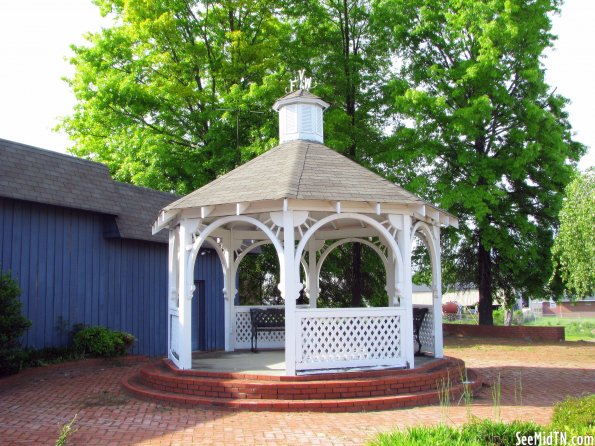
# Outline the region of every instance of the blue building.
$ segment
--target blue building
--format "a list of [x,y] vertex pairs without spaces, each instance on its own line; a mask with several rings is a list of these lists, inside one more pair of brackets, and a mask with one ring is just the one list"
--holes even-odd
[[[113,181],[105,165],[1,139],[0,140],[0,267],[3,272],[10,271],[22,289],[23,314],[33,322],[24,339],[24,345],[33,348],[65,345],[68,340],[68,328],[78,323],[103,326],[132,333],[137,339],[133,353],[162,356],[166,353],[168,234],[151,235],[151,226],[160,209],[180,197],[175,195]],[[193,349],[210,350],[223,348],[223,318],[222,271],[217,255],[206,249],[195,267],[196,294],[193,303]]]

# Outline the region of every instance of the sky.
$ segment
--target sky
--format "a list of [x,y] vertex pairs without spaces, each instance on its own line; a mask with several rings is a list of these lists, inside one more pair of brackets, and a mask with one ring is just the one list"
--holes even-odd
[[[73,75],[73,67],[66,61],[71,54],[70,45],[84,43],[83,35],[88,32],[100,30],[102,26],[109,26],[108,22],[100,17],[98,9],[90,0],[0,0],[0,138],[11,140],[52,150],[64,152],[71,144],[66,134],[52,131],[58,121],[58,117],[70,114],[75,102],[74,97],[66,83],[61,78]],[[568,111],[575,135],[575,139],[590,147],[588,154],[580,161],[579,166],[582,170],[595,165],[595,122],[592,115],[595,99],[595,0],[567,0],[563,6],[561,15],[553,18],[553,31],[558,37],[554,50],[546,52],[546,81],[558,92],[571,100]]]

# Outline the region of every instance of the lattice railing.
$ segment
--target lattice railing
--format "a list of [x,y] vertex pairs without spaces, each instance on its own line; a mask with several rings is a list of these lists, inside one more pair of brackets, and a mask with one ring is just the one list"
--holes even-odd
[[422,344],[421,351],[425,353],[434,353],[434,345],[435,340],[434,336],[433,315],[432,306],[414,305],[417,307],[425,307],[429,310],[426,314],[420,330],[420,340]]
[[[269,308],[284,308],[284,306],[237,306],[234,308],[235,314],[235,349],[249,349],[251,346],[251,329],[252,327],[250,315],[250,308],[260,308],[264,309]],[[258,345],[259,349],[264,348],[284,348],[285,344],[285,336],[284,332],[274,332],[259,332],[258,337]]]
[[404,309],[391,307],[392,308],[322,309],[301,309],[296,311],[297,328],[296,333],[296,370],[332,369],[373,366],[405,366],[401,341],[401,327],[405,314]]

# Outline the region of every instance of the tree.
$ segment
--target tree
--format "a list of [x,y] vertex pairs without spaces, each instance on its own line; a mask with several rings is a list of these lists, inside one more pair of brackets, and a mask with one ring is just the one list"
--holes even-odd
[[[370,154],[381,149],[386,140],[382,132],[386,122],[386,98],[382,93],[390,65],[390,55],[384,28],[377,26],[380,18],[373,2],[368,0],[309,0],[301,2],[289,2],[287,16],[295,33],[287,55],[290,59],[289,66],[305,66],[314,76],[319,86],[315,91],[332,105],[325,115],[326,144],[360,164],[372,167]],[[351,277],[346,282],[350,284],[351,306],[358,307],[364,303],[365,276],[361,243],[352,243],[351,248],[351,258],[347,263],[338,257],[347,255],[345,248],[338,250],[334,258],[347,267]],[[373,258],[375,265],[379,266],[377,259]]]
[[[88,37],[88,45],[73,47],[75,54],[71,61],[77,71],[69,82],[77,98],[74,115],[63,119],[61,126],[75,142],[72,153],[106,163],[117,180],[186,194],[277,144],[277,120],[269,108],[283,94],[289,78],[303,67],[315,80],[314,92],[333,104],[325,117],[327,145],[359,162],[371,165],[370,153],[379,148],[385,139],[383,133],[386,106],[382,88],[390,62],[383,28],[373,29],[377,20],[373,2],[366,0],[308,0],[303,2],[226,0],[218,1],[183,0],[143,2],[139,0],[96,0],[103,13],[114,17],[114,27]],[[352,302],[356,307],[362,304],[362,246],[353,244]]]
[[87,36],[88,45],[73,46],[75,75],[68,81],[77,99],[74,113],[62,120],[60,127],[66,131],[74,142],[74,154],[106,163],[117,180],[186,194],[275,145],[277,133],[270,106],[283,92],[285,73],[278,57],[287,38],[287,27],[276,18],[276,2],[260,0],[251,1],[231,0],[217,2],[194,0],[143,1],[95,0],[104,15],[114,17],[114,26]]
[[460,281],[477,285],[480,293],[479,311],[481,324],[492,324],[492,301],[499,290],[509,302],[518,294],[542,295],[551,272],[550,252],[565,185],[570,181],[573,165],[584,151],[584,147],[572,139],[570,125],[564,110],[567,100],[553,92],[544,80],[544,70],[540,60],[544,49],[552,45],[550,14],[558,12],[559,2],[555,0],[495,0],[478,2],[474,0],[385,0],[381,5],[392,28],[392,44],[399,57],[399,74],[390,85],[394,100],[393,111],[400,118],[393,139],[400,150],[392,150],[377,156],[376,161],[394,169],[393,178],[459,217],[461,228],[459,233],[446,232],[444,236],[457,253],[455,263]]
[[0,376],[15,373],[21,369],[27,355],[22,349],[20,345],[20,338],[31,325],[31,321],[22,316],[21,311],[21,303],[19,299],[21,292],[19,287],[9,273],[3,273],[0,268]]
[[553,255],[555,263],[555,274],[559,274],[570,294],[579,298],[592,296],[595,292],[595,167],[582,174],[578,174],[566,189],[566,198],[560,213],[560,227],[553,246]]

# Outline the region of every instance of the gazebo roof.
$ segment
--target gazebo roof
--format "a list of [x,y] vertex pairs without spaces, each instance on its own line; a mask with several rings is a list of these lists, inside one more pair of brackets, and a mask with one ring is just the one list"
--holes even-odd
[[180,214],[196,215],[195,209],[199,210],[201,218],[248,213],[269,212],[287,208],[326,212],[336,210],[337,214],[343,209],[356,209],[360,212],[380,214],[382,208],[389,212],[405,211],[420,218],[428,218],[436,223],[457,226],[457,219],[451,215],[322,144],[323,125],[322,112],[329,104],[305,89],[298,89],[277,100],[272,108],[280,113],[280,145],[165,207],[154,226],[155,233]]
[[427,205],[439,211],[436,207],[322,144],[300,140],[295,140],[282,144],[239,167],[167,206],[164,210],[169,211],[206,206],[284,199],[371,202],[398,204],[416,204]]

